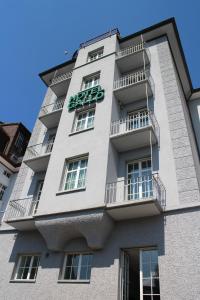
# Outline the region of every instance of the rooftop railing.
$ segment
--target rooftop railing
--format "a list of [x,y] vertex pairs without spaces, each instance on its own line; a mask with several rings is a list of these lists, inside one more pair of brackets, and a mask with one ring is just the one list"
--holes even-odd
[[138,201],[149,199],[155,199],[159,202],[162,207],[165,207],[166,198],[165,193],[165,189],[157,173],[152,175],[147,175],[133,178],[126,181],[124,180],[106,184],[105,201],[106,204],[119,204],[125,202]]
[[113,29],[105,33],[100,35],[85,42],[80,44],[80,48],[83,48],[99,41],[103,39],[111,36],[115,34],[119,35],[119,32],[117,28],[116,28],[114,29]]
[[110,135],[111,137],[117,135],[125,134],[132,131],[135,131],[142,128],[147,127],[151,125],[156,133],[157,139],[159,139],[159,126],[155,116],[153,112],[149,110],[145,110],[147,111],[142,111],[132,115],[128,116],[127,118],[114,121],[111,124]]
[[44,142],[46,143],[42,143],[34,145],[27,147],[27,149],[24,160],[26,160],[38,157],[46,154],[50,154],[53,148],[53,142]]
[[142,70],[137,72],[123,76],[117,80],[114,81],[114,90],[115,90],[126,87],[148,80],[149,76],[150,78],[150,74],[149,70]]
[[63,108],[65,99],[63,98],[59,99],[59,97],[55,102],[44,106],[41,108],[41,112],[40,116],[46,115],[55,111],[59,110]]
[[71,72],[63,73],[65,74],[58,75],[53,78],[51,83],[50,86],[50,87],[62,82],[66,80],[71,79],[72,75],[72,70]]
[[11,200],[9,203],[7,211],[5,216],[5,220],[16,219],[27,217],[34,215],[37,211],[37,209],[39,201],[35,200],[34,199],[33,197],[29,197],[27,198],[19,199],[15,200]]

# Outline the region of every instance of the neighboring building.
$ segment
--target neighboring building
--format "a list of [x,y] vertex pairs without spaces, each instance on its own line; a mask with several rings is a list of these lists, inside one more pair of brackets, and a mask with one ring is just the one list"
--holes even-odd
[[30,132],[25,128],[23,124],[19,123],[6,123],[0,122],[0,224],[5,211],[14,186],[19,169],[21,165],[24,154],[30,138]]
[[167,300],[200,299],[200,196],[199,192],[200,174],[199,156],[200,142],[200,89],[193,90],[174,18],[170,19],[123,38],[116,29],[82,44],[72,59],[39,75],[48,88],[25,155],[0,234],[0,299],[32,299],[133,300]]

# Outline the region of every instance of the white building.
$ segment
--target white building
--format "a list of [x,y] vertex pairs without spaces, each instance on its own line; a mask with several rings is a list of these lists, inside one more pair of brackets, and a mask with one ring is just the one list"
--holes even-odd
[[16,182],[13,197],[9,204],[0,233],[1,244],[0,251],[0,299],[53,299],[112,300],[199,299],[200,291],[200,230],[199,157],[200,143],[199,134],[200,89],[193,90],[174,18],[170,19],[126,37],[121,37],[118,30],[114,30],[81,44],[78,51],[71,60],[40,74],[41,78],[48,87],[21,169],[20,181]]

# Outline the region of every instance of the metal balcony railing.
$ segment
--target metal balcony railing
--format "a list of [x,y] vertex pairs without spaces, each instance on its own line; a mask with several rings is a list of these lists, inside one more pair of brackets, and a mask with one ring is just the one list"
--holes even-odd
[[28,198],[19,199],[15,200],[11,200],[9,203],[7,211],[6,210],[5,220],[17,219],[27,217],[34,215],[37,211],[39,200],[34,200],[33,196]]
[[145,70],[143,70],[124,76],[123,76],[119,79],[114,81],[114,90],[115,90],[139,83],[143,82],[144,81],[148,80],[150,74],[149,70],[143,71]]
[[27,147],[27,149],[24,160],[26,160],[34,158],[47,154],[51,153],[51,152],[53,148],[53,142],[47,142],[45,143],[38,144],[31,146]]
[[113,29],[105,33],[100,35],[85,42],[80,44],[80,48],[83,48],[90,45],[95,43],[101,40],[111,36],[115,34],[119,35],[119,32],[117,28]]
[[141,43],[134,45],[131,46],[123,49],[117,52],[116,56],[118,57],[116,58],[119,58],[132,54],[139,52],[145,49],[145,44],[146,43],[142,42]]
[[124,181],[124,180],[106,184],[105,201],[106,204],[113,204],[122,203],[126,201],[139,201],[147,199],[156,199],[160,204],[164,208],[166,199],[165,193],[165,189],[157,173],[153,175],[149,175],[132,178],[131,180]]
[[44,106],[41,108],[41,112],[40,116],[43,116],[58,110],[61,110],[63,107],[65,99],[63,98],[59,99],[59,97],[55,102]]
[[54,85],[62,82],[66,80],[71,79],[72,75],[72,71],[59,75],[55,76],[52,80],[51,85],[50,83],[50,87]]
[[159,126],[157,121],[153,112],[149,110],[145,110],[147,111],[142,111],[131,115],[124,119],[117,120],[112,122],[111,124],[110,135],[111,137],[115,135],[121,134],[125,134],[131,131],[133,131],[146,127],[150,125],[152,126],[155,132],[158,139],[159,139]]

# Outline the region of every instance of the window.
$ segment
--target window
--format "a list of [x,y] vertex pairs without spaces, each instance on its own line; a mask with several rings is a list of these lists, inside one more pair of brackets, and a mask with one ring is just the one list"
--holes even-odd
[[49,135],[46,145],[45,153],[51,153],[53,148],[55,138],[55,134],[50,134],[52,135]]
[[64,185],[64,190],[68,190],[66,191],[83,188],[85,187],[86,176],[88,159],[87,157],[81,159],[70,161],[67,164],[66,169],[66,173]]
[[99,73],[97,74],[83,79],[83,84],[82,88],[83,90],[91,88],[98,85],[99,83],[100,78],[100,74]]
[[129,163],[128,164],[127,176],[128,182],[127,188],[128,190],[128,200],[136,200],[140,199],[149,198],[153,196],[152,171],[151,165],[151,161],[152,160],[148,159],[147,160],[137,161]]
[[74,132],[76,132],[90,128],[92,128],[94,126],[94,122],[95,110],[93,109],[94,110],[90,110],[77,114],[75,122],[73,129]]
[[103,56],[103,48],[101,48],[94,51],[90,52],[89,51],[88,58],[88,62],[91,62],[98,59]]
[[44,180],[39,180],[41,181],[38,181],[37,187],[35,192],[34,195],[33,201],[31,207],[31,211],[30,209],[31,214],[36,214],[37,212],[38,207],[41,196],[42,191],[44,182]]
[[91,270],[92,258],[92,254],[68,254],[67,256],[66,254],[64,261],[64,265],[62,273],[62,279],[65,280],[86,280],[86,281],[90,280]]
[[119,290],[120,300],[134,299],[147,300],[160,300],[159,275],[158,253],[158,249],[148,248],[144,248],[142,249],[136,248],[123,249],[120,256],[120,279]]
[[152,300],[156,299],[158,300],[160,299],[159,278],[158,257],[158,251],[154,249],[150,250],[146,249],[148,250],[142,250],[140,253],[140,258],[141,264],[140,262],[141,274],[141,294],[143,294],[143,300],[147,299]]
[[36,255],[20,255],[18,261],[16,271],[14,276],[14,280],[35,280],[37,275],[38,268],[40,259],[40,256]]
[[0,200],[2,200],[4,194],[6,189],[6,185],[5,187],[4,185],[0,183]]

